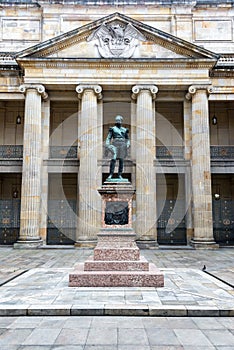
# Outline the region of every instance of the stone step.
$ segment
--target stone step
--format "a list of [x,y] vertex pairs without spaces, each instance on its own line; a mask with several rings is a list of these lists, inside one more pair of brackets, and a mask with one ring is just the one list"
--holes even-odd
[[85,264],[81,263],[77,265],[75,272],[69,275],[69,286],[72,287],[164,287],[164,277],[162,273],[158,270],[154,264],[149,263],[149,271],[88,271],[84,271],[84,265]]
[[140,252],[139,248],[135,247],[131,248],[118,248],[104,247],[100,248],[96,247],[94,250],[94,260],[97,261],[101,261],[99,260],[106,261],[116,261],[114,260],[121,261],[135,261],[140,259]]
[[149,269],[149,264],[147,260],[143,257],[141,256],[139,261],[95,261],[91,258],[85,261],[84,266],[84,271],[148,271]]

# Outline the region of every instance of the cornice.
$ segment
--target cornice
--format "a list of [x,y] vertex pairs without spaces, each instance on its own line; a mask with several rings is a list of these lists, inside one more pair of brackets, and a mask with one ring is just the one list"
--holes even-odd
[[[147,39],[152,42],[159,45],[164,48],[174,52],[177,54],[189,57],[190,58],[196,58],[195,55],[194,51],[188,48],[179,46],[175,43],[177,42],[170,41],[172,42],[166,41],[166,40],[159,37],[154,36],[153,34],[149,34],[149,33],[142,30],[142,31]],[[197,58],[202,58],[202,56],[198,54],[197,53]]]
[[185,58],[171,59],[122,59],[124,60],[116,59],[90,59],[64,58],[43,58],[45,59],[33,58],[21,58],[17,59],[20,66],[24,68],[31,68],[35,69],[46,68],[59,68],[57,69],[66,68],[90,68],[94,69],[98,68],[107,69],[118,69],[127,68],[131,69],[138,68],[146,69],[148,70],[156,68],[166,69],[171,68],[175,69],[178,68],[189,69],[193,68],[210,69],[213,67],[216,61],[209,59],[189,59]]
[[76,44],[82,42],[86,40],[90,33],[90,32],[91,31],[87,32],[83,35],[80,35],[76,37],[72,37],[72,38],[60,43],[59,43],[55,46],[49,47],[49,48],[44,50],[41,52],[33,54],[32,55],[31,57],[36,57],[41,58],[39,57],[44,57],[55,54],[58,52]]

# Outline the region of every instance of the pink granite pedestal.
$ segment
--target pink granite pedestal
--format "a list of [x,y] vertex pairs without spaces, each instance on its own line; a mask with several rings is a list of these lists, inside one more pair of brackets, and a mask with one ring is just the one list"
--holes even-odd
[[[74,287],[164,287],[164,277],[154,264],[149,263],[145,258],[140,255],[140,251],[135,242],[136,235],[132,228],[132,200],[133,190],[130,183],[112,184],[105,184],[98,190],[102,197],[103,203],[102,228],[98,234],[98,243],[94,250],[93,256],[83,263],[77,265],[75,271],[69,275],[69,286]],[[125,215],[124,221],[120,215],[114,213],[110,219],[106,213],[109,202],[120,202],[120,208],[124,207]],[[115,223],[108,224],[111,220]]]

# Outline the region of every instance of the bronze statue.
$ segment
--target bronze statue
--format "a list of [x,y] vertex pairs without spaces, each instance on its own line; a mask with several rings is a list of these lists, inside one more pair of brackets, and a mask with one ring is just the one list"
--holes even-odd
[[115,126],[111,127],[109,130],[108,135],[106,139],[106,146],[108,150],[112,153],[112,158],[110,163],[110,167],[109,176],[108,175],[107,181],[112,179],[113,176],[116,163],[116,160],[119,160],[118,177],[118,181],[123,181],[122,175],[124,162],[124,158],[125,158],[127,154],[127,150],[130,146],[129,134],[129,130],[126,128],[122,126],[123,118],[122,116],[118,115],[117,115],[115,119]]

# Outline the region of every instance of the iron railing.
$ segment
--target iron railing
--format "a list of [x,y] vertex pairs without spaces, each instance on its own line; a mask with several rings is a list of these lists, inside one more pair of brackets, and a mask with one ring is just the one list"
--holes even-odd
[[77,146],[50,146],[50,158],[55,159],[63,159],[67,158],[72,159],[77,159]]
[[23,157],[23,145],[0,145],[0,158],[5,159],[22,159]]
[[211,159],[216,160],[234,160],[234,146],[211,146],[210,149],[211,155]]
[[173,160],[174,159],[184,159],[184,147],[182,146],[156,146],[156,157],[159,159]]
[[[159,159],[165,159],[169,160],[178,159],[184,159],[184,146],[156,146],[156,157]],[[77,159],[77,146],[50,146],[50,158],[55,159],[66,159],[64,158],[73,159]],[[211,160],[234,160],[234,146],[210,146]],[[0,145],[0,159],[23,159],[23,145]],[[103,150],[103,158],[109,158],[105,148]],[[129,158],[129,155],[126,157]]]

